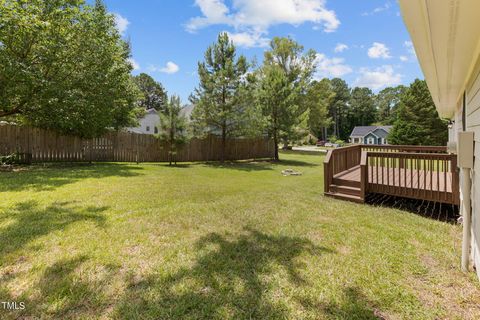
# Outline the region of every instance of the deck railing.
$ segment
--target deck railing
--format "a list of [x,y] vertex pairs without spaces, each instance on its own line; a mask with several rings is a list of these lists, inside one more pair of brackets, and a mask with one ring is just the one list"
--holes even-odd
[[354,167],[359,165],[362,151],[362,145],[355,145],[353,146],[343,147],[329,150],[325,158],[324,163],[324,191],[328,192],[333,180],[333,176],[337,174],[348,170]]
[[457,204],[459,203],[459,181],[457,167],[457,156],[452,154],[432,153],[423,153],[401,152],[397,153],[387,152],[370,152],[364,151],[362,154],[361,169],[361,188],[363,196],[369,192],[439,202]]
[[365,199],[367,193],[376,193],[455,204],[459,204],[459,181],[456,155],[448,154],[445,146],[367,145],[355,145],[347,147],[329,150],[324,161],[325,192],[329,192],[335,175],[352,170],[360,170],[360,198]]

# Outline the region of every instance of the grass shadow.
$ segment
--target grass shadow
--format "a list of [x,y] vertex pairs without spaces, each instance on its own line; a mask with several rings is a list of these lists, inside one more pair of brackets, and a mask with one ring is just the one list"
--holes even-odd
[[38,319],[42,318],[55,319],[90,319],[99,318],[101,314],[107,310],[109,306],[108,300],[105,297],[104,288],[111,279],[117,270],[113,267],[102,268],[102,273],[93,277],[85,277],[79,270],[91,268],[87,263],[89,259],[84,254],[61,259],[45,269],[34,285],[38,294],[27,296],[12,297],[8,290],[0,288],[0,301],[22,301],[25,305],[25,309],[19,310],[6,311],[4,319]]
[[285,273],[287,280],[291,286],[305,286],[309,284],[302,277],[300,270],[304,268],[299,258],[304,254],[317,255],[334,252],[328,248],[316,246],[308,240],[296,237],[269,235],[249,228],[245,233],[233,239],[216,233],[211,233],[197,241],[196,246],[199,255],[194,265],[188,268],[182,268],[172,274],[164,276],[151,275],[140,281],[130,281],[126,295],[115,311],[115,318],[127,319],[138,318],[173,319],[212,319],[216,318],[247,319],[273,319],[286,318],[288,314],[287,308],[279,301],[274,301],[268,296],[274,279],[273,275]]
[[436,202],[418,199],[412,199],[408,198],[371,193],[366,198],[366,203],[370,205],[396,209],[419,215],[423,217],[449,223],[456,224],[459,217],[460,217],[459,206],[455,205]]
[[231,170],[252,171],[256,171],[275,170],[274,166],[281,165],[279,166],[300,167],[317,167],[318,164],[297,160],[290,160],[280,159],[279,161],[265,160],[257,160],[237,161],[215,162],[209,162],[203,163],[209,167],[218,168],[223,168]]
[[342,294],[335,301],[327,303],[314,301],[310,299],[300,299],[299,302],[304,308],[312,310],[320,310],[324,314],[326,319],[350,319],[354,320],[356,319],[360,320],[367,319],[377,320],[388,319],[379,309],[375,307],[375,303],[369,300],[358,287],[348,286],[342,290]]
[[86,207],[77,207],[71,202],[56,202],[44,208],[40,207],[36,201],[28,201],[18,203],[11,209],[6,209],[0,216],[0,222],[3,220],[12,220],[0,229],[0,254],[3,264],[8,255],[22,249],[32,241],[40,237],[55,231],[64,229],[75,222],[84,221],[92,221],[97,225],[103,227],[105,223],[105,218],[101,213],[109,208],[107,207],[96,207],[92,206]]
[[15,191],[19,191],[30,188],[36,191],[44,191],[53,190],[64,185],[76,182],[84,179],[93,178],[97,179],[116,176],[123,177],[137,176],[141,174],[142,167],[133,164],[113,163],[98,163],[94,164],[48,164],[44,166],[36,165],[28,167],[23,167],[22,170],[11,172],[0,172],[0,192]]

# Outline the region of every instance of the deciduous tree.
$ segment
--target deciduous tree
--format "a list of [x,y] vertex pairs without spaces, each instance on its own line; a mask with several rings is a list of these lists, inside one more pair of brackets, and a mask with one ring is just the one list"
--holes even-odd
[[98,0],[94,6],[87,5],[81,0],[0,0],[0,118],[15,117],[16,121],[71,134],[89,137],[100,135],[108,128],[116,128],[134,124],[134,108],[138,92],[130,76],[132,68],[128,60],[130,53],[128,44],[123,41],[115,26],[114,17],[106,11],[105,6]]

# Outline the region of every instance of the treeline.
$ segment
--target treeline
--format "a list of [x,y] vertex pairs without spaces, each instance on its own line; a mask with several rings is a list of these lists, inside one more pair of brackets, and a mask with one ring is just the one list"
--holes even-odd
[[409,86],[387,87],[375,95],[369,88],[360,87],[350,88],[344,80],[338,78],[315,80],[315,60],[316,54],[313,50],[305,51],[302,46],[290,38],[273,37],[269,50],[265,51],[262,65],[258,66],[248,62],[244,56],[237,56],[235,46],[229,39],[227,33],[219,34],[218,41],[208,48],[205,54],[205,60],[198,65],[200,84],[190,99],[195,106],[194,112],[192,116],[194,131],[197,135],[207,132],[221,135],[224,140],[230,136],[268,134],[274,141],[277,148],[275,155],[278,160],[278,144],[299,143],[307,137],[318,139],[347,140],[354,126],[381,125],[393,125],[393,129],[388,139],[393,144],[444,145],[447,139],[447,123],[439,118],[425,81],[416,80]]
[[144,73],[133,78],[129,45],[122,38],[115,26],[114,18],[100,0],[89,6],[82,1],[56,0],[11,1],[0,0],[0,106],[0,120],[14,121],[83,137],[99,136],[108,130],[134,126],[147,108],[154,108],[160,111],[161,123],[159,136],[172,146],[172,154],[191,136],[214,134],[221,136],[224,142],[228,137],[269,135],[275,142],[277,160],[279,143],[286,145],[303,141],[309,136],[313,139],[347,139],[354,126],[375,124],[394,125],[389,141],[393,143],[418,144],[443,144],[446,139],[446,123],[439,119],[425,82],[417,80],[408,87],[387,88],[375,95],[369,88],[351,88],[341,79],[315,79],[316,53],[312,50],[306,51],[301,45],[290,38],[273,38],[260,66],[239,54],[226,33],[220,34],[216,42],[206,49],[203,61],[198,63],[199,84],[189,99],[195,106],[189,124],[182,114],[179,99],[174,96],[169,99],[163,86]]

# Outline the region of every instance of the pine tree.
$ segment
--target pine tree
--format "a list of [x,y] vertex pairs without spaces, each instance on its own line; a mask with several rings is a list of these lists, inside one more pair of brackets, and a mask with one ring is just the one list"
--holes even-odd
[[327,137],[324,129],[327,128],[332,124],[332,120],[329,116],[328,111],[328,107],[331,103],[335,95],[332,89],[331,83],[329,79],[325,78],[320,81],[313,81],[310,85],[307,92],[306,101],[309,109],[308,118],[308,125],[310,132],[318,138],[326,139]]
[[236,58],[236,49],[233,43],[229,38],[227,33],[221,33],[218,37],[218,41],[208,48],[205,53],[205,61],[198,64],[198,71],[200,79],[200,84],[190,99],[195,106],[192,116],[196,134],[213,134],[220,135],[222,140],[222,145],[220,158],[223,163],[225,157],[226,141],[227,137],[239,135],[245,125],[244,116],[249,113],[244,112],[246,107],[242,102],[241,87],[244,86],[247,78],[248,64],[246,58],[243,56]]
[[351,94],[350,88],[345,81],[339,78],[335,78],[331,80],[331,82],[333,91],[335,95],[331,102],[329,106],[329,114],[333,121],[333,128],[332,133],[333,135],[342,139],[346,139],[350,134],[349,130],[350,126],[348,122],[349,110],[349,106]]
[[161,112],[165,107],[168,103],[166,90],[164,88],[160,83],[155,81],[150,75],[144,73],[140,73],[140,74],[132,78],[141,91],[141,98],[138,102],[139,105],[143,110],[154,109]]
[[410,86],[402,97],[397,113],[397,118],[388,138],[389,142],[393,144],[420,145],[445,145],[448,139],[448,135],[447,122],[439,118],[438,114],[425,81],[416,79]]
[[281,140],[286,145],[290,141],[298,140],[301,136],[307,134],[308,106],[305,99],[307,90],[314,70],[314,64],[315,54],[312,50],[303,54],[303,47],[296,42],[289,38],[283,38],[275,37],[271,42],[271,46],[270,50],[265,52],[264,60],[264,64],[259,73],[259,86],[258,99],[267,123],[266,125],[269,136],[274,140],[275,150],[274,159],[279,161],[278,145]]
[[188,142],[187,121],[186,117],[182,113],[182,108],[180,102],[180,98],[177,96],[172,96],[160,114],[160,121],[159,125],[160,129],[158,137],[165,144],[168,149],[169,159],[169,164],[177,163],[176,156],[179,150]]
[[388,87],[380,91],[375,97],[375,104],[378,111],[378,117],[377,121],[383,125],[392,125],[396,119],[396,115],[400,102],[402,95],[406,92],[407,87],[400,85],[395,87]]
[[373,96],[374,98],[373,92],[369,88],[361,87],[363,88],[357,87],[352,90],[351,94],[350,103],[349,126],[346,131],[349,135],[352,129],[356,126],[366,126],[370,125],[376,121],[377,115],[377,110],[375,106]]

